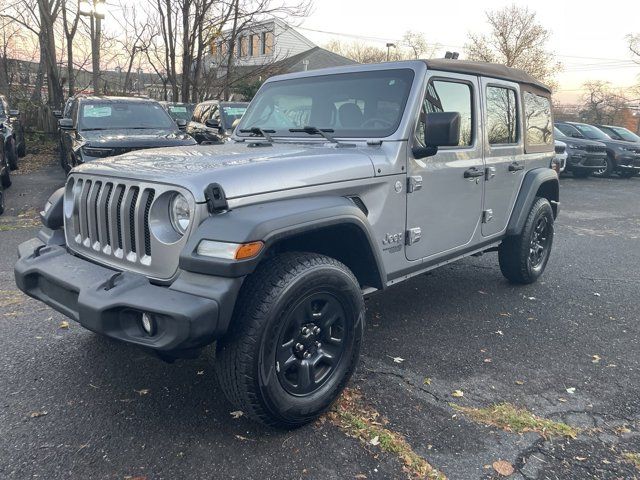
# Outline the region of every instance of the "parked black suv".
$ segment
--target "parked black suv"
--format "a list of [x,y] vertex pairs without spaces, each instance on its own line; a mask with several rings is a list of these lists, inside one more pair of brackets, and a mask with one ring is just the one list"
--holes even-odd
[[600,142],[568,136],[556,127],[554,127],[554,131],[555,139],[561,141],[567,145],[566,151],[568,155],[566,165],[565,172],[572,172],[574,177],[583,178],[590,176],[593,172],[601,170],[606,167],[606,157],[607,159],[606,145]]
[[600,177],[608,177],[614,172],[624,178],[630,178],[640,171],[640,145],[631,144],[627,142],[613,139],[601,130],[594,126],[582,123],[572,122],[556,122],[555,126],[569,137],[594,140],[605,144],[607,153],[606,166],[594,172],[593,175]]
[[23,157],[26,153],[26,144],[24,134],[24,128],[19,119],[20,114],[19,110],[11,110],[8,101],[4,95],[0,95],[0,132],[2,136],[4,147],[4,153],[11,170],[18,169],[18,157]]
[[190,103],[173,102],[163,101],[158,102],[176,122],[181,129],[184,129],[193,116],[195,105]]
[[600,125],[593,125],[601,130],[615,140],[619,140],[634,143],[640,144],[640,136],[639,136],[626,128],[620,126]]
[[59,123],[62,131],[61,152],[61,165],[67,172],[76,165],[99,158],[108,157],[146,148],[195,145],[193,138],[181,131],[173,120],[157,101],[138,98],[81,96],[74,99],[70,107],[70,117],[60,119]]
[[199,143],[221,143],[232,134],[235,124],[242,118],[249,104],[245,102],[220,102],[216,100],[210,100],[197,104],[194,112],[193,117],[187,126],[187,132]]

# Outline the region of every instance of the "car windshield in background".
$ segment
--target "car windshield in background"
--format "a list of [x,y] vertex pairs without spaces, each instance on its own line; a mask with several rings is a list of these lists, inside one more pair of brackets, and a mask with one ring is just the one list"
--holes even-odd
[[555,137],[556,137],[560,138],[567,137],[565,134],[556,127],[554,127],[554,133]]
[[595,140],[612,140],[609,136],[597,128],[589,125],[583,124],[575,124],[574,126],[581,134],[590,139]]
[[193,109],[192,106],[188,105],[167,105],[167,111],[171,117],[175,120],[184,119],[182,120],[190,121],[193,113]]
[[625,140],[631,142],[636,142],[640,143],[640,136],[637,135],[625,128],[619,127],[608,127],[620,137]]
[[409,69],[384,70],[316,76],[277,81],[265,84],[251,104],[237,130],[256,128],[275,131],[274,136],[307,136],[301,133],[291,133],[289,129],[300,129],[307,126],[331,130],[336,137],[368,138],[389,136],[397,130],[403,114],[415,73]]
[[226,130],[230,130],[233,128],[233,124],[236,120],[241,119],[247,110],[248,104],[231,104],[227,105],[221,105],[221,114],[223,126]]
[[80,107],[79,122],[79,130],[124,129],[175,129],[175,124],[171,118],[159,104],[148,102],[98,102],[94,103],[82,103]]

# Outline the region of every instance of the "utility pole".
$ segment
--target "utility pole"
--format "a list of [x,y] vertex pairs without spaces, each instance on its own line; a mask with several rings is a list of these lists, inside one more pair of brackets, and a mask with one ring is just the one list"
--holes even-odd
[[392,43],[386,43],[387,53],[386,61],[389,62],[390,60],[390,47],[397,48],[396,44]]
[[106,4],[104,0],[80,0],[79,5],[80,15],[89,16],[90,26],[92,57],[92,81],[94,93],[99,95],[100,91],[100,53],[101,31],[101,21],[105,18],[106,8]]

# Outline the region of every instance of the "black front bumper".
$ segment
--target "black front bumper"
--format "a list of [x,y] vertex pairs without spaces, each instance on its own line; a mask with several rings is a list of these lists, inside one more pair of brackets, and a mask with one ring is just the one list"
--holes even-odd
[[[19,245],[19,259],[15,266],[15,275],[17,286],[28,295],[42,301],[90,330],[123,341],[162,351],[174,351],[198,348],[211,342],[221,334],[220,315],[220,301],[167,287],[151,284],[145,276],[128,272],[120,272],[103,267],[72,255],[62,246],[53,245],[47,246],[39,239],[33,239]],[[155,334],[149,336],[142,327],[141,320],[143,312],[151,314],[155,321]],[[210,289],[222,294],[228,290],[225,285]],[[180,285],[185,286],[185,282],[173,282]],[[229,289],[234,290],[234,284]]]

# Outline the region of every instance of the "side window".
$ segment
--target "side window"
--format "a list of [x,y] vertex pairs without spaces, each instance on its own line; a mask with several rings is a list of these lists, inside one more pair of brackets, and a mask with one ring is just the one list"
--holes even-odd
[[513,144],[518,142],[518,122],[516,93],[513,89],[502,87],[492,86],[488,86],[486,94],[487,98],[487,132],[490,145]]
[[433,80],[429,82],[423,103],[419,121],[416,132],[416,139],[420,145],[425,145],[424,132],[425,113],[444,112],[459,112],[461,119],[461,124],[459,146],[470,146],[473,142],[473,135],[472,86],[466,83],[443,80]]
[[525,92],[523,96],[524,98],[525,121],[526,127],[526,141],[527,145],[538,146],[550,145],[553,141],[552,128],[551,106],[549,98],[529,92]]

